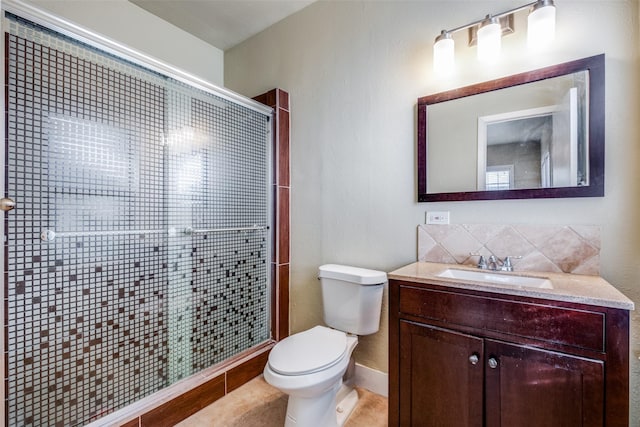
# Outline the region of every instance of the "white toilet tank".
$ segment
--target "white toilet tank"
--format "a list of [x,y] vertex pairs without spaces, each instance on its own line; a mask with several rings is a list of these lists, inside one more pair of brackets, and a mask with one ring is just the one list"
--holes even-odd
[[318,277],[320,280],[323,299],[324,320],[327,325],[336,329],[358,335],[368,335],[378,331],[381,313],[381,307],[384,285],[387,281],[387,276],[385,272],[335,264],[327,264],[319,267]]

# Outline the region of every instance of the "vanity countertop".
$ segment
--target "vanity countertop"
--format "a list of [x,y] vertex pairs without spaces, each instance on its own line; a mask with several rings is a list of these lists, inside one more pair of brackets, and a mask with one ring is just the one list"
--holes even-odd
[[392,279],[439,285],[458,288],[513,295],[518,295],[546,299],[630,310],[634,310],[634,302],[628,298],[608,282],[599,276],[594,276],[560,273],[543,272],[515,271],[507,274],[546,278],[552,282],[553,289],[534,288],[475,281],[446,278],[437,275],[448,269],[468,270],[477,271],[477,269],[463,265],[426,262],[416,262],[389,273],[388,277]]

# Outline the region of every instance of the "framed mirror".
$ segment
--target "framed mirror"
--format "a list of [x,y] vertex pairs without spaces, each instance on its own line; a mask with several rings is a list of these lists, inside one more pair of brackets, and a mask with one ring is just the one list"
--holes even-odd
[[419,202],[573,197],[596,197],[604,195],[604,55],[599,55],[418,98],[417,166]]

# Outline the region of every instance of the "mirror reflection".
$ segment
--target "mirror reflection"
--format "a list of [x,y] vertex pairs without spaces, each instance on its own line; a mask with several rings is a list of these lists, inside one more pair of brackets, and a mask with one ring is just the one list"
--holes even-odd
[[455,191],[494,190],[575,186],[588,184],[586,157],[588,137],[586,130],[586,84],[589,76],[586,71],[466,97],[433,105],[429,109],[427,165],[427,192],[432,193]]
[[603,74],[603,55],[438,94],[419,99],[418,149],[419,201],[546,197],[570,197],[602,195],[603,165]]

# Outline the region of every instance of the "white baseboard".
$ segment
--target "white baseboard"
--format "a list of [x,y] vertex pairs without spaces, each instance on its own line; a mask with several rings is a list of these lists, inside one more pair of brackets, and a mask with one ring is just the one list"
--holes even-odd
[[388,398],[388,374],[356,363],[355,367],[354,382],[356,386],[361,387]]

